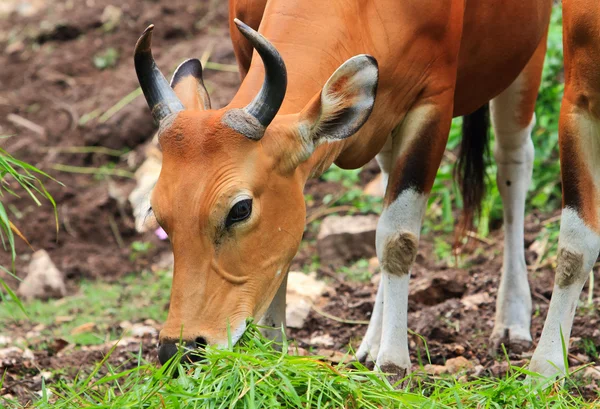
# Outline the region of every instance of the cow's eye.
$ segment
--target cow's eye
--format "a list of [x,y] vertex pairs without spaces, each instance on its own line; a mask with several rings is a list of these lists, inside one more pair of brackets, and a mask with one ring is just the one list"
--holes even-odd
[[229,227],[234,224],[242,221],[248,218],[252,211],[252,199],[244,199],[234,204],[229,213],[226,220],[226,227]]

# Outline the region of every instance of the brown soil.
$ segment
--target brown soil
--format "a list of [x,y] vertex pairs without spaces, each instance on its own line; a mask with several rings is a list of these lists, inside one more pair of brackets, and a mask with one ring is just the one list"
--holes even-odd
[[[37,207],[28,199],[5,196],[2,201],[9,207],[16,206],[15,223],[35,249],[46,249],[60,270],[65,273],[70,292],[74,292],[81,278],[113,280],[146,267],[169,248],[151,233],[141,236],[134,231],[131,210],[126,199],[134,184],[132,178],[98,177],[52,170],[55,164],[91,167],[112,167],[133,172],[143,159],[143,144],[151,138],[155,129],[143,98],[137,98],[103,123],[97,118],[80,125],[80,120],[95,110],[103,113],[137,87],[131,56],[135,41],[149,23],[155,23],[155,58],[164,72],[171,72],[185,58],[198,57],[210,49],[210,61],[235,65],[227,28],[225,2],[191,2],[187,0],[118,2],[114,0],[93,0],[69,9],[68,2],[31,2],[42,5],[37,12],[27,17],[14,12],[0,22],[0,135],[15,135],[2,141],[2,147],[12,154],[45,170],[62,182],[64,187],[49,180],[46,185],[58,203],[59,231],[57,236],[51,206]],[[488,355],[488,337],[493,326],[494,303],[502,262],[502,231],[493,231],[488,244],[474,241],[466,252],[467,269],[458,269],[437,261],[433,255],[433,234],[423,235],[413,274],[414,280],[440,272],[461,281],[464,292],[452,292],[433,305],[425,305],[412,298],[409,302],[409,327],[426,338],[432,363],[439,364],[452,357],[461,355],[482,365],[493,375],[494,360]],[[52,368],[64,368],[73,376],[84,362],[91,366],[102,358],[103,349],[75,351],[55,357],[61,346],[52,340],[51,346],[35,352],[35,366],[19,359],[1,369],[8,374],[1,393],[10,393],[27,401],[41,385],[40,372]],[[345,281],[343,275],[324,267],[317,272],[332,284],[321,305],[324,311],[343,320],[368,320],[373,306],[376,285]],[[289,332],[301,346],[309,347],[312,336],[327,333],[335,340],[335,349],[345,349],[349,343],[356,347],[367,326],[338,322],[312,311],[305,328]],[[545,266],[530,275],[534,299],[533,337],[539,339],[552,290],[553,274],[551,266]],[[239,85],[238,74],[207,70],[205,77],[214,106],[225,106]],[[591,339],[600,351],[599,317],[595,311],[587,312],[579,309],[572,332],[574,337]],[[85,154],[65,153],[61,148],[92,146],[130,151],[127,155],[118,158],[96,153]],[[313,254],[315,233],[309,230],[292,269],[300,269],[309,263]],[[111,46],[120,56],[115,66],[101,71],[93,65],[93,57]],[[335,184],[312,180],[306,187],[318,203],[325,194],[341,189]],[[527,217],[526,248],[531,244],[541,229],[540,221],[551,216],[534,214]],[[130,244],[135,240],[152,241],[154,250],[133,262],[130,258]],[[488,292],[491,300],[473,309],[466,309],[459,297]],[[110,4],[123,11],[119,24],[109,31],[102,17]],[[18,243],[17,275],[22,277],[31,253],[24,243]],[[410,336],[413,362],[425,361],[424,345],[417,336]],[[14,124],[6,117],[15,114],[43,127],[42,134]],[[576,338],[571,353],[573,364],[579,365],[581,358],[594,359]],[[138,349],[137,343],[118,348],[111,358],[120,363]],[[155,361],[155,340],[145,339],[144,357]],[[377,172],[373,161],[361,175],[361,183],[367,183]],[[0,265],[10,265],[9,254],[0,253]],[[526,255],[531,266],[538,255],[530,249]],[[600,296],[599,285],[594,294],[597,301]],[[13,287],[15,280],[3,275]],[[514,359],[527,358],[526,353]]]

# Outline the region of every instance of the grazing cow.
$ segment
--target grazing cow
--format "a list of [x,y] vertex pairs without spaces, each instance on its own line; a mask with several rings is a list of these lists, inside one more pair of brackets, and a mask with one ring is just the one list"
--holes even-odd
[[[523,247],[524,201],[531,177],[534,151],[531,136],[552,0],[469,1],[459,0],[305,0],[230,0],[231,34],[243,81],[231,104],[214,111],[202,80],[202,68],[198,60],[187,60],[177,68],[170,85],[157,68],[151,55],[151,25],[136,44],[135,65],[140,84],[158,126],[164,164],[151,198],[153,213],[172,241],[175,262],[169,315],[160,336],[159,359],[163,363],[173,356],[179,339],[192,348],[208,344],[227,345],[229,332],[234,343],[243,335],[249,316],[276,328],[284,323],[286,274],[302,237],[305,221],[304,186],[307,179],[325,171],[333,162],[344,168],[358,168],[376,156],[386,178],[385,206],[377,228],[376,249],[383,271],[371,321],[357,355],[360,360],[372,359],[381,370],[403,376],[410,368],[407,334],[407,303],[410,268],[416,256],[421,225],[428,198],[446,143],[452,117],[467,114],[459,164],[465,207],[463,218],[467,226],[483,194],[483,154],[487,143],[484,117],[488,100],[496,138],[497,181],[504,205],[505,250],[492,343],[524,348],[530,345],[531,300]],[[549,375],[555,371],[548,358],[561,369],[559,326],[569,336],[577,298],[600,247],[596,194],[600,175],[590,165],[600,149],[595,141],[598,119],[598,47],[591,55],[586,52],[599,28],[600,7],[581,0],[564,0],[567,31],[567,91],[561,119],[561,141],[565,194],[556,285],[549,316],[531,367]],[[241,16],[250,26],[232,17]]]

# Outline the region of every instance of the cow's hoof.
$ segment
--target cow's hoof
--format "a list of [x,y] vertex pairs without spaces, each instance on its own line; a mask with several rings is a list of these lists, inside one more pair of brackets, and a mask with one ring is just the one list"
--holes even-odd
[[494,357],[503,354],[502,344],[507,352],[511,354],[520,355],[530,350],[532,343],[531,337],[527,334],[523,335],[516,332],[511,332],[509,328],[507,328],[501,333],[495,332],[490,338],[490,343],[489,354]]
[[385,375],[391,385],[397,389],[401,389],[406,386],[408,370],[394,364],[385,364],[379,367],[380,372]]

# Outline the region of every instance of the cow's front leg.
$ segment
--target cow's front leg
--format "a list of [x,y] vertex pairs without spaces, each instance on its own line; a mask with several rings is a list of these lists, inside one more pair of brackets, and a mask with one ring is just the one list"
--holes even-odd
[[526,195],[531,181],[534,156],[534,147],[530,136],[535,123],[534,109],[539,86],[546,47],[546,38],[544,37],[535,53],[525,68],[509,87],[491,101],[490,106],[492,121],[496,138],[494,153],[497,165],[497,186],[503,201],[504,223],[504,253],[502,273],[496,303],[495,324],[490,338],[492,354],[500,352],[502,343],[513,352],[522,352],[528,349],[532,341],[530,330],[532,305],[524,249],[524,222]]
[[275,296],[262,318],[259,320],[258,325],[264,327],[259,330],[266,338],[274,340],[277,342],[281,342],[283,334],[281,329],[285,330],[286,320],[286,304],[287,274],[282,283]]
[[539,343],[532,358],[530,369],[547,376],[565,373],[563,339],[568,349],[570,334],[581,291],[596,260],[600,247],[600,71],[598,64],[600,57],[600,44],[594,40],[600,30],[600,7],[596,1],[592,9],[588,7],[592,4],[583,0],[568,0],[563,2],[563,32],[565,55],[565,90],[561,108],[559,126],[559,139],[563,202],[554,287],[548,313]]
[[[568,346],[572,326],[581,291],[597,258],[600,247],[600,212],[598,204],[598,198],[600,194],[600,174],[598,170],[598,159],[600,155],[600,116],[578,105],[571,100],[567,88],[561,111],[559,135],[563,196],[563,201],[554,288],[547,316],[539,343],[532,358],[530,369],[546,376],[561,375],[565,372],[563,342]],[[596,99],[600,102],[600,91]]]
[[409,111],[401,125],[393,133],[391,150],[387,164],[389,168],[385,168],[385,161],[380,160],[383,170],[389,173],[383,212],[378,224],[376,239],[377,255],[381,263],[382,276],[370,325],[357,354],[359,360],[375,359],[377,367],[382,371],[392,374],[392,381],[403,378],[410,369],[407,332],[408,289],[410,270],[416,256],[422,221],[426,208],[428,196],[444,151],[452,116],[452,92],[441,93],[441,98],[434,103],[430,101],[420,104]]

